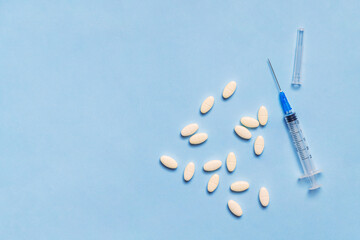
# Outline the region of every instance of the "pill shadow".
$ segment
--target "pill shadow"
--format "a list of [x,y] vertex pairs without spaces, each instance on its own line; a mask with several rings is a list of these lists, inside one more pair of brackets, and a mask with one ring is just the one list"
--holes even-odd
[[195,171],[191,179],[188,181],[185,180],[184,176],[185,168],[182,175],[183,184],[184,182],[185,185],[189,185],[192,180],[193,182],[193,178],[195,177]]
[[264,154],[265,148],[264,148],[263,152],[259,155],[256,154],[254,148],[254,146],[252,150],[254,156],[256,157],[254,158],[262,158],[260,157]]
[[268,207],[270,204],[270,201],[268,205],[268,206],[263,206],[260,201],[259,196],[256,198],[258,199],[258,203],[263,211],[265,211]]
[[212,196],[210,195],[214,195],[214,193],[218,190],[219,186],[212,192],[209,192],[207,188],[207,183],[205,189],[205,190],[207,194],[207,195]]
[[203,167],[203,165],[201,168],[203,173],[209,175],[213,173],[215,171],[205,171]]
[[183,176],[182,175],[183,183],[186,185],[190,184],[190,183],[194,177],[194,176],[188,181],[185,180]]
[[229,188],[229,192],[232,194],[241,195],[247,192],[248,192],[249,189],[239,192],[232,191],[230,186]]
[[180,139],[184,140],[189,138],[191,136],[182,136],[180,132],[179,135]]
[[178,166],[176,169],[172,169],[168,168],[162,164],[160,160],[159,159],[159,163],[158,163],[161,167],[165,169],[169,172],[176,172],[178,168]]
[[252,143],[252,152],[254,157],[256,158],[260,158],[263,153],[263,152],[259,155],[256,154],[254,148],[255,140],[253,140]]
[[254,150],[252,150],[253,154],[254,157],[259,159],[263,153],[262,153],[259,155],[256,154]]
[[209,175],[213,175],[219,172],[223,165],[221,165],[218,169],[211,171],[205,171],[203,166],[200,168],[202,168],[202,172],[205,174]]
[[236,89],[235,91],[230,97],[226,98],[223,97],[221,93],[221,98],[223,102],[226,102],[230,100],[236,92]]
[[191,144],[189,140],[188,142],[188,145],[193,148],[197,148],[207,143],[208,139],[206,140],[202,143],[198,144]]
[[261,125],[259,122],[259,127],[257,128],[265,128],[268,124],[268,123],[269,119],[265,125]]
[[188,181],[185,180],[184,175],[182,175],[183,182],[185,185],[189,185],[190,183],[193,179],[195,175],[194,173],[194,176]]
[[215,104],[213,106],[208,112],[204,113],[201,112],[201,107],[200,105],[199,112],[199,113],[201,117],[205,117],[207,115],[212,112]]
[[226,167],[226,173],[231,175],[232,174],[235,172],[236,168],[235,166],[235,168],[231,173]]

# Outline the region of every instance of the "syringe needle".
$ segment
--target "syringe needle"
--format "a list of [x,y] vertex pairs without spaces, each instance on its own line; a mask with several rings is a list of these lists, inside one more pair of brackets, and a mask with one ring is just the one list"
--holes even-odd
[[277,79],[276,75],[274,71],[271,63],[269,59],[268,58],[268,63],[271,69],[273,75],[275,79],[280,92],[282,92],[281,88]]
[[299,121],[295,113],[292,109],[284,93],[281,89],[271,63],[268,58],[268,64],[274,78],[280,91],[279,93],[279,97],[282,108],[285,115],[285,120],[288,126],[289,131],[298,154],[302,168],[303,168],[304,176],[302,177],[306,178],[310,181],[311,185],[310,190],[318,189],[321,186],[316,183],[316,179],[314,175],[319,173],[319,171],[315,169],[309,149],[302,131],[299,125]]

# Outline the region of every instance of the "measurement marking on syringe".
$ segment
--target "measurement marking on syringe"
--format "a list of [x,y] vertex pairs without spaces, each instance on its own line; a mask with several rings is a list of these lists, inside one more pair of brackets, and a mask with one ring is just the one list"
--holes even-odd
[[308,146],[302,130],[300,126],[296,115],[293,111],[286,97],[284,92],[282,91],[276,76],[273,68],[269,59],[268,60],[268,64],[274,79],[275,80],[279,90],[279,97],[282,109],[285,115],[285,120],[287,124],[289,132],[290,132],[293,144],[294,144],[304,173],[303,177],[307,178],[310,182],[311,185],[310,190],[318,189],[321,186],[316,183],[315,177],[311,177],[313,174],[319,172],[313,167],[312,157],[309,151],[309,147]]

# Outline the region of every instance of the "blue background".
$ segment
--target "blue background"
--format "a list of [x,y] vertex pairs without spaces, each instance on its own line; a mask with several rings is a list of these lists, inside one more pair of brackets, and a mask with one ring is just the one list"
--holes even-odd
[[[359,1],[193,1],[103,1],[99,0],[45,1],[0,1],[0,239],[355,239],[360,233],[359,208],[360,190],[359,132],[360,48]],[[319,182],[324,186],[317,192],[307,192],[308,185],[297,181],[301,173],[295,153],[286,130],[277,96],[277,90],[266,63],[267,56],[271,59],[279,80],[301,120],[316,164],[323,172]],[[264,135],[265,149],[263,155],[256,157],[252,151],[254,138],[247,142],[238,138],[232,130],[242,116],[255,116],[260,105],[266,105],[270,115],[267,127],[252,130],[253,136]],[[200,170],[203,163],[213,159],[225,160],[229,151],[234,151],[239,161],[235,173],[229,174],[224,166],[219,170],[220,184],[214,195],[206,193],[206,184],[211,175]],[[303,73],[303,86],[298,91],[290,87],[297,27],[305,27]],[[197,121],[201,131],[209,134],[208,142],[193,148],[179,134],[183,126]],[[229,191],[229,185],[236,180],[249,180],[250,190],[235,195]],[[233,78],[238,84],[236,92],[227,102],[221,99],[222,88]],[[164,153],[178,160],[178,170],[168,171],[158,161]],[[215,106],[205,117],[199,114],[201,102],[209,95],[215,96]],[[244,212],[241,218],[234,218],[226,207],[229,198],[239,202]],[[260,207],[257,194],[262,185],[270,191],[270,205],[265,209]],[[193,180],[187,184],[182,180],[184,167],[192,160],[197,165]]]

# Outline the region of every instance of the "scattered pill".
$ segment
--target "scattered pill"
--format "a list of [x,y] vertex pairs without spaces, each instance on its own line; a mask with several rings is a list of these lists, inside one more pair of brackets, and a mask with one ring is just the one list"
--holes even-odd
[[269,203],[269,194],[266,188],[264,187],[262,187],[259,192],[259,198],[260,202],[263,207],[267,207]]
[[258,136],[255,141],[254,144],[254,150],[256,155],[261,155],[264,149],[264,138],[262,136]]
[[236,166],[236,157],[234,153],[232,152],[230,152],[227,157],[226,162],[227,168],[229,172],[233,172]]
[[192,178],[194,174],[195,170],[195,164],[192,162],[191,162],[185,167],[184,174],[184,180],[186,181],[190,181]]
[[210,192],[210,193],[214,191],[215,191],[218,186],[219,182],[219,176],[218,174],[214,174],[209,180],[207,188],[208,192]]
[[204,171],[214,171],[220,168],[222,164],[223,163],[219,160],[210,160],[212,161],[207,161],[209,162],[205,163],[203,167]]
[[160,160],[162,164],[166,167],[170,169],[176,169],[178,165],[176,161],[172,158],[168,156],[164,155],[160,157]]
[[226,99],[232,96],[236,89],[236,82],[234,81],[232,81],[228,83],[225,87],[223,91],[223,98]]
[[190,136],[194,134],[199,128],[198,124],[194,123],[192,124],[190,124],[184,127],[181,131],[181,135],[184,137]]
[[248,129],[243,126],[238,125],[236,126],[235,127],[235,131],[239,137],[240,137],[244,139],[250,139],[252,135],[251,136],[251,132]]
[[258,112],[258,119],[260,123],[262,126],[266,125],[266,124],[268,120],[268,112],[266,108],[267,107],[261,106]]
[[233,182],[235,183],[231,184],[231,187],[230,187],[233,192],[241,192],[247,190],[249,187],[249,183],[245,181],[236,181],[238,182]]
[[228,203],[228,207],[229,209],[232,213],[233,214],[238,217],[240,217],[242,214],[242,210],[239,204],[233,200],[229,200]]
[[205,99],[201,106],[201,112],[202,114],[206,114],[213,106],[214,104],[214,98],[213,96],[209,96],[209,97]]
[[189,141],[191,145],[192,144],[195,145],[200,144],[204,142],[208,139],[208,135],[205,133],[198,133],[190,137]]
[[249,128],[257,128],[259,125],[258,119],[257,121],[255,118],[249,117],[242,117],[240,121],[243,125]]

